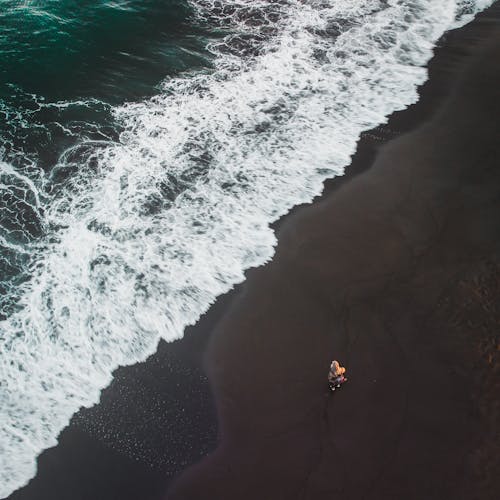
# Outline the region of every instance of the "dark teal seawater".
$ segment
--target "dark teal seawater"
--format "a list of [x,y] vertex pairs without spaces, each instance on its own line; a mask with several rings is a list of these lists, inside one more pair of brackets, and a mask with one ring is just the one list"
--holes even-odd
[[[37,186],[42,194],[48,194],[66,181],[72,172],[67,169],[62,177],[52,175],[53,167],[65,150],[85,140],[117,140],[120,130],[112,114],[112,107],[123,102],[141,100],[158,92],[158,85],[163,80],[183,72],[196,71],[210,66],[210,58],[205,45],[210,34],[196,21],[191,6],[184,0],[0,0],[0,161]],[[26,189],[26,181],[5,173],[0,169],[0,183],[5,187],[0,190],[0,319],[11,311],[16,302],[16,291],[20,283],[29,276],[30,252],[18,251],[44,235],[42,206],[37,208],[33,190]]]
[[[128,100],[138,100],[155,92],[157,84],[166,77],[207,65],[206,40],[202,29],[194,23],[190,6],[183,0],[117,0],[113,1],[91,0],[31,0],[24,1],[2,0],[0,4],[0,135],[3,139],[4,155],[11,156],[13,151],[21,155],[33,156],[46,168],[53,164],[59,153],[82,135],[103,139],[113,131],[106,105],[118,104]],[[47,106],[56,102],[75,103],[65,106]]]
[[23,1],[2,0],[0,16],[0,81],[2,94],[8,93],[8,85],[15,85],[30,93],[40,94],[51,100],[72,99],[76,97],[97,97],[115,102],[125,98],[134,99],[150,92],[151,87],[167,74],[185,70],[204,63],[203,54],[203,44],[196,36],[196,30],[190,21],[192,12],[187,3],[181,0],[136,0],[132,1],[66,0]]

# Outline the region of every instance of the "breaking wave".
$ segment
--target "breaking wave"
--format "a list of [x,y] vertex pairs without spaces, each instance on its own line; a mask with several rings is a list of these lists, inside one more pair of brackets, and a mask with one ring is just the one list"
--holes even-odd
[[9,219],[2,219],[2,249],[15,253],[22,275],[8,291],[14,300],[0,324],[0,497],[5,497],[34,477],[38,453],[56,444],[58,435],[79,408],[94,405],[117,367],[141,361],[154,352],[160,338],[170,341],[181,337],[186,326],[194,323],[216,298],[244,279],[244,271],[272,259],[276,238],[269,225],[297,204],[308,202],[321,192],[324,179],[343,174],[362,132],[383,123],[388,115],[418,100],[417,87],[427,79],[426,66],[436,41],[446,30],[465,23],[491,1],[423,0],[268,0],[200,0],[193,3],[200,21],[227,31],[227,35],[208,46],[214,57],[214,68],[163,82],[160,94],[145,101],[118,106],[111,110],[123,129],[118,140],[85,140],[64,151],[49,177],[40,174],[34,165],[26,165],[27,174],[5,162],[0,163],[0,190],[3,196],[14,197],[18,206]]

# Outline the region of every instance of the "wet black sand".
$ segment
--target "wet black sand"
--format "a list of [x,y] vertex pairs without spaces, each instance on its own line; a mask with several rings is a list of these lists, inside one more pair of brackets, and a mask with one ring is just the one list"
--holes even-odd
[[[393,115],[388,125],[365,135],[346,177],[328,182],[323,197],[310,207],[298,207],[280,222],[278,255],[270,265],[249,272],[247,282],[225,297],[178,343],[164,345],[145,363],[119,370],[113,384],[103,393],[101,404],[80,413],[62,434],[58,446],[41,454],[37,478],[9,499],[64,500],[161,499],[174,477],[216,446],[218,425],[222,444],[209,458],[180,477],[169,495],[173,499],[318,498],[490,498],[494,491],[495,469],[494,415],[498,404],[495,340],[488,340],[497,311],[491,305],[483,311],[485,297],[494,296],[500,243],[498,145],[500,8],[498,3],[469,26],[447,35],[430,66],[430,81],[421,89],[422,100],[410,109]],[[350,383],[332,398],[326,393],[324,381],[330,358],[335,355],[349,366]],[[203,365],[205,359],[219,410],[219,425]],[[467,371],[473,369],[490,384],[484,392]],[[476,321],[476,316],[487,322],[479,334]]]
[[[468,28],[470,57],[462,60],[447,92],[425,123],[380,148],[373,166],[312,206],[297,211],[281,225],[278,251],[271,264],[250,274],[244,288],[214,332],[207,352],[207,365],[219,412],[221,442],[215,453],[184,474],[170,490],[169,499],[370,499],[493,499],[499,496],[498,441],[499,362],[500,288],[500,146],[498,124],[500,110],[500,26],[491,17],[483,31]],[[349,383],[334,395],[328,393],[325,380],[331,357],[344,361],[350,372]]]

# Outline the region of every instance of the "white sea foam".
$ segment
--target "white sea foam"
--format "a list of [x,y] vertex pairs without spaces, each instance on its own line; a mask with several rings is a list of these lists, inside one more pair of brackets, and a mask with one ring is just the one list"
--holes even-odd
[[308,202],[322,190],[323,179],[344,173],[361,132],[384,122],[387,115],[417,101],[417,86],[426,80],[426,65],[437,38],[492,2],[443,0],[249,1],[199,1],[197,5],[201,16],[229,26],[233,32],[224,42],[211,46],[217,60],[214,72],[165,81],[161,94],[145,102],[127,105],[114,110],[126,129],[119,143],[87,143],[63,154],[58,170],[77,164],[80,174],[44,206],[43,221],[51,233],[37,248],[30,279],[20,290],[20,309],[0,324],[0,497],[5,497],[35,475],[37,454],[56,443],[58,435],[78,408],[95,404],[116,367],[143,360],[154,351],[160,337],[169,341],[181,337],[186,326],[194,323],[216,298],[244,279],[244,270],[262,264],[272,257],[276,240],[268,225],[299,203]]

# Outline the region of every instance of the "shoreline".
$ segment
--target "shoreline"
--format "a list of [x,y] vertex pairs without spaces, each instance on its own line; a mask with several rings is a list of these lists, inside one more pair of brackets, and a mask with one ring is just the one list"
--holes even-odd
[[[202,371],[204,351],[216,324],[232,309],[231,305],[247,291],[249,285],[245,282],[220,298],[195,326],[187,329],[184,339],[168,345],[161,341],[157,352],[144,363],[117,370],[114,382],[102,394],[101,403],[92,409],[82,411],[61,435],[58,446],[41,454],[39,461],[39,474],[29,485],[10,496],[10,500],[55,498],[59,500],[127,498],[161,499],[170,479],[216,445],[217,424],[209,387]],[[156,431],[166,435],[152,452],[164,453],[173,443],[177,448],[169,474],[164,469],[151,468],[147,460],[135,462],[121,450],[110,449],[91,425],[90,429],[77,422],[82,415],[89,421],[102,419],[114,411],[134,414],[134,409],[139,403],[129,400],[130,395],[142,394],[145,401],[149,396],[167,392],[171,395],[169,402],[179,401],[188,408],[193,395],[202,402],[190,411],[193,418],[185,420],[182,405],[178,404],[175,410],[155,421]],[[465,64],[466,55],[458,53],[463,40],[456,43],[455,49],[449,48],[450,40],[470,37],[475,38],[473,25],[478,25],[487,14],[483,13],[469,25],[446,35],[430,64],[430,78],[419,91],[420,99],[416,104],[391,116],[387,125],[378,128],[385,144],[406,131],[414,129],[431,117],[435,105],[446,99],[446,90],[454,76]],[[364,134],[345,176],[326,181],[323,194],[310,205],[296,207],[273,226],[279,236],[286,231],[290,221],[301,212],[317,205],[348,184],[360,174],[368,171],[379,150],[379,142],[370,131]],[[272,263],[257,269],[253,269],[244,274],[250,279],[265,272]],[[131,429],[135,443],[150,428]],[[131,393],[123,389],[131,385],[139,388]],[[152,408],[150,412],[166,410],[169,405],[165,404],[158,409]],[[454,70],[448,67],[452,57],[456,58]],[[203,453],[196,449],[200,441],[204,442]],[[79,457],[71,459],[76,447]],[[392,129],[399,131],[392,135]]]
[[[250,273],[245,286],[213,333],[207,353],[208,372],[218,406],[221,442],[217,450],[178,479],[167,497],[172,500],[203,498],[276,499],[309,498],[437,498],[494,498],[499,491],[495,436],[494,419],[497,405],[498,359],[494,326],[500,317],[500,311],[492,306],[500,293],[500,242],[495,215],[500,212],[499,175],[495,168],[500,151],[494,134],[500,96],[495,84],[500,75],[490,62],[499,58],[498,2],[490,10],[493,29],[474,33],[480,20],[464,34],[477,42],[453,78],[449,94],[424,122],[380,148],[372,167],[329,191],[316,204],[293,211],[279,228],[277,253],[271,263]],[[327,392],[325,379],[332,356],[347,365],[349,383],[333,396]]]

